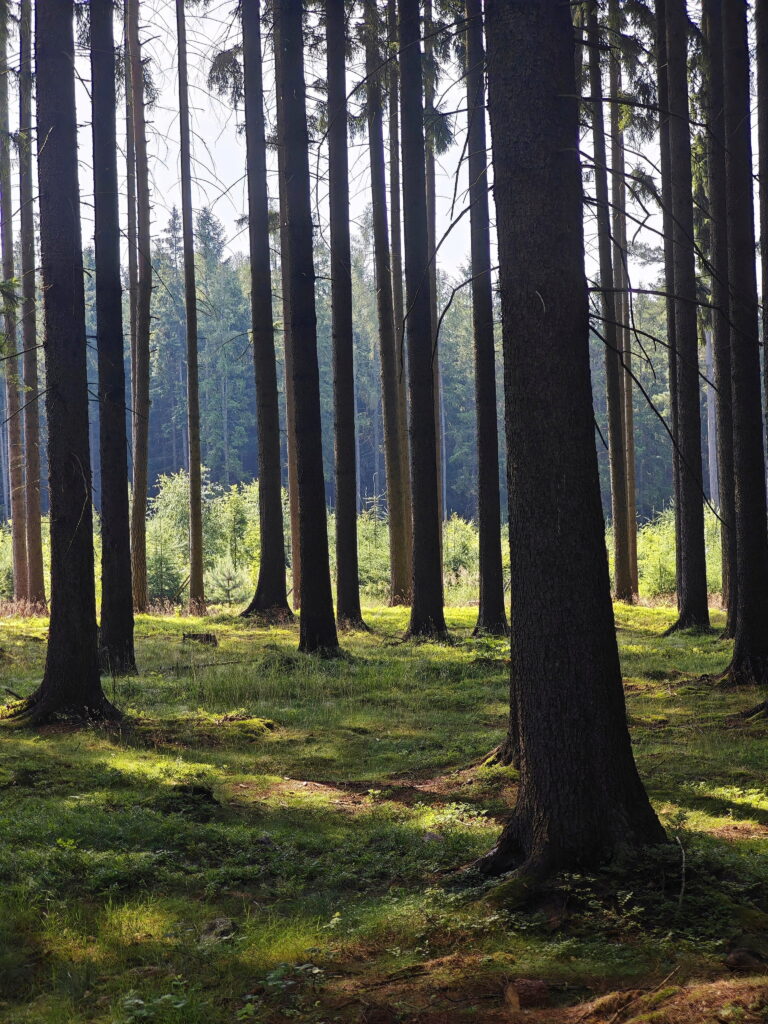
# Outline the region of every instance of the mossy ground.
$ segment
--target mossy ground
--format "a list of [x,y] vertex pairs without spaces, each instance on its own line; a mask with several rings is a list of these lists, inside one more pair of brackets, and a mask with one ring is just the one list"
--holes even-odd
[[[513,769],[472,767],[503,737],[507,710],[508,643],[471,637],[475,609],[448,609],[452,645],[402,643],[406,612],[381,607],[364,609],[372,633],[344,635],[345,658],[322,660],[297,655],[296,626],[262,628],[228,615],[208,618],[204,629],[217,634],[216,649],[182,641],[200,621],[145,616],[137,621],[138,677],[104,681],[108,694],[130,717],[116,733],[53,727],[35,733],[4,727],[0,733],[0,1021],[10,1024],[221,1024],[238,1021],[552,1021],[768,1021],[768,943],[768,725],[732,717],[758,699],[755,693],[718,690],[699,678],[724,668],[730,645],[713,634],[660,636],[673,617],[671,608],[618,608],[617,615],[632,732],[641,773],[674,842],[592,877],[563,876],[528,910],[504,910],[475,889],[455,886],[451,872],[491,846],[516,789]],[[45,619],[8,619],[0,623],[1,685],[24,697],[39,679],[44,657]]]

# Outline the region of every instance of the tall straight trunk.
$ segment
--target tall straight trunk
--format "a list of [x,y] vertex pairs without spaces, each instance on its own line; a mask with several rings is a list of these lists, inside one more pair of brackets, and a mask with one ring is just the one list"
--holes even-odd
[[[126,238],[128,253],[128,276],[130,353],[131,381],[131,449],[129,464],[132,475],[133,469],[133,451],[136,441],[135,435],[136,381],[136,333],[138,274],[136,188],[136,160],[130,63],[124,60],[125,84],[126,146],[126,197],[127,203]],[[129,52],[128,31],[130,8],[126,1],[124,8],[123,40],[125,55]]]
[[260,559],[258,580],[254,596],[243,615],[266,614],[282,618],[292,617],[287,598],[284,535],[281,487],[280,422],[273,318],[268,196],[260,17],[260,1],[243,5],[242,14],[244,84],[248,193],[252,337],[258,423]]
[[677,404],[679,464],[679,530],[677,540],[680,550],[679,617],[672,629],[709,627],[704,528],[702,462],[697,317],[697,299],[693,222],[692,177],[688,95],[687,59],[688,19],[685,0],[666,0],[667,54],[667,76],[669,107],[670,168],[672,189],[675,339],[677,352]]
[[150,401],[149,393],[152,272],[150,230],[150,201],[143,71],[139,33],[139,0],[126,0],[128,59],[133,120],[133,135],[136,163],[137,233],[137,276],[135,334],[132,371],[133,383],[133,479],[131,513],[131,547],[134,608],[141,612],[147,610],[146,515],[148,484],[148,452]]
[[389,235],[383,125],[380,52],[378,42],[378,20],[376,0],[365,0],[366,28],[367,119],[370,163],[374,254],[380,353],[380,363],[389,535],[391,586],[391,604],[399,605],[408,603],[411,591],[412,555],[412,526],[410,520],[408,466],[403,454],[401,383],[404,377],[393,302],[394,275],[390,263]]
[[599,29],[596,5],[590,4],[587,23],[590,75],[590,91],[593,98],[592,119],[600,277],[604,284],[601,296],[604,321],[606,389],[614,555],[614,587],[617,600],[632,601],[633,593],[629,556],[627,483],[624,434],[625,426],[622,405],[622,365],[620,293],[613,290],[613,265],[606,140],[603,107],[603,92]]
[[25,705],[20,717],[37,722],[59,717],[100,718],[117,716],[101,690],[97,644],[89,445],[84,284],[79,206],[75,65],[72,0],[36,4],[37,127],[41,144],[38,154],[41,259],[45,324],[44,354],[46,363],[51,556],[51,613],[45,670],[41,685]]
[[120,251],[121,241],[118,185],[114,30],[112,0],[91,0],[90,18],[95,239],[95,277],[99,386],[102,531],[102,592],[99,643],[102,666],[107,673],[122,674],[135,671],[133,604],[132,600],[125,388]]
[[755,261],[755,241],[750,102],[750,71],[746,0],[725,0],[722,16],[724,69],[724,100],[726,143],[726,172],[730,298],[731,379],[732,383],[735,495],[735,527],[737,546],[736,579],[736,623],[733,656],[727,675],[729,683],[768,684],[768,534],[766,530],[766,491],[760,377],[759,313]]
[[6,405],[5,389],[1,388],[0,393],[0,473],[2,477],[3,503],[3,515],[6,523],[10,516],[10,493],[8,458]]
[[[709,500],[715,508],[719,507],[719,486],[717,462],[716,394],[714,383],[706,383],[707,447],[708,489]],[[705,343],[705,371],[708,382],[713,382],[715,369],[712,331],[710,327],[704,327]]]
[[206,606],[204,588],[202,502],[202,478],[200,428],[198,350],[198,325],[191,178],[191,153],[189,116],[186,23],[183,0],[176,0],[178,59],[182,218],[186,334],[187,380],[187,408],[189,451],[189,544],[190,565],[189,586],[189,607],[192,614],[204,614]]
[[645,793],[632,756],[613,618],[595,445],[589,363],[589,312],[585,278],[578,107],[574,76],[574,36],[569,7],[558,0],[488,0],[489,94],[494,164],[505,363],[512,589],[525,597],[512,603],[512,678],[518,693],[521,758],[519,794],[513,816],[493,851],[477,865],[491,874],[517,868],[527,880],[557,868],[594,865],[624,847],[663,841],[664,834]]
[[[409,462],[405,349],[403,272],[401,218],[402,214],[401,195],[398,62],[394,59],[393,52],[397,45],[397,0],[387,0],[387,30],[390,53],[388,78],[389,154],[390,235],[392,297],[394,310],[396,391],[397,399],[397,430],[400,462],[399,477],[402,496],[397,503],[397,559],[392,564],[391,604],[410,604],[412,568],[412,526],[410,514],[411,502]],[[389,516],[393,516],[393,508],[389,505]],[[383,209],[386,215],[386,198]]]
[[728,258],[725,128],[723,101],[722,0],[702,0],[702,26],[705,43],[707,79],[707,172],[708,176],[712,275],[712,346],[713,350],[716,416],[718,503],[721,525],[723,597],[728,613],[728,618],[725,634],[732,637],[735,633],[736,587],[731,585],[736,573],[735,484],[733,473],[733,424],[731,390],[730,309]]
[[46,608],[41,525],[40,488],[40,415],[38,391],[36,271],[32,155],[32,60],[32,0],[21,0],[20,9],[19,130],[20,258],[21,284],[21,318],[23,357],[23,375],[25,395],[24,428],[26,447],[26,477],[25,481],[27,569],[28,600],[33,607],[42,610]]
[[[762,333],[764,339],[768,338],[768,269],[768,11],[764,2],[760,2],[755,5],[754,13],[756,42],[755,59],[757,95],[758,135],[758,162],[760,235],[762,314]],[[765,407],[768,411],[768,360],[764,360],[763,369],[763,383]],[[768,449],[768,414],[765,421],[766,435],[766,444]]]
[[485,57],[481,0],[466,0],[467,36],[467,57],[468,158],[471,231],[471,258],[478,466],[479,588],[479,609],[475,632],[505,635],[508,631],[505,607],[501,544],[501,532],[493,297],[492,290],[485,111]]
[[334,653],[338,648],[330,576],[322,445],[313,251],[313,229],[310,199],[309,148],[306,108],[303,54],[302,4],[280,4],[275,10],[276,58],[276,83],[282,107],[279,144],[283,151],[286,253],[289,279],[290,326],[293,362],[292,370],[295,406],[296,462],[298,486],[301,581],[300,651]]
[[[25,464],[22,425],[16,308],[13,300],[5,298],[3,302],[3,313],[5,344],[4,361],[8,426],[8,439],[10,478],[10,491],[14,600],[24,602],[30,600],[28,591],[26,500],[24,474]],[[8,61],[9,0],[0,0],[0,232],[3,277],[7,283],[15,279],[12,191],[8,87],[10,72]]]
[[359,628],[364,626],[360,605],[358,559],[355,456],[355,416],[351,252],[350,242],[346,80],[345,65],[346,34],[344,0],[327,0],[325,7],[327,56],[330,236],[335,448],[337,600],[337,619],[344,627]]
[[437,470],[438,461],[436,432],[432,318],[429,282],[429,246],[423,106],[423,81],[418,0],[400,0],[400,62],[406,292],[407,309],[406,326],[410,404],[409,433],[413,534],[413,593],[409,632],[413,636],[444,637],[447,632],[444,618],[440,515]]

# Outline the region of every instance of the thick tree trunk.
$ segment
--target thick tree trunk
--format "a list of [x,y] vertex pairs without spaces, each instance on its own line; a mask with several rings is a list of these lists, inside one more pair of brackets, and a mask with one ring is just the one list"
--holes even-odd
[[667,52],[667,79],[669,98],[669,137],[673,227],[675,340],[677,352],[677,421],[679,460],[679,529],[677,541],[680,549],[679,617],[672,629],[709,627],[704,528],[696,282],[693,221],[692,178],[688,96],[687,59],[688,19],[685,0],[666,0]]
[[116,121],[115,54],[112,0],[91,0],[90,15],[94,189],[97,341],[99,380],[101,490],[102,500],[102,592],[99,643],[101,662],[105,672],[117,675],[136,671],[132,596],[126,422],[126,408],[120,255],[121,236],[119,214]]
[[38,363],[35,236],[32,159],[32,85],[33,81],[32,22],[32,0],[21,0],[20,11],[19,130],[20,254],[21,286],[21,321],[23,345],[23,374],[25,394],[24,425],[26,448],[26,527],[28,601],[33,609],[42,611],[46,608],[41,525],[40,486],[40,424]]
[[[3,302],[4,342],[5,346],[4,359],[8,436],[14,600],[25,604],[29,600],[27,555],[27,518],[24,470],[25,465],[20,394],[21,377],[19,370],[16,308],[13,300],[7,296]],[[9,0],[0,0],[0,237],[2,249],[2,269],[4,281],[11,282],[15,277],[12,192],[8,86],[10,71],[8,60]]]
[[606,390],[614,552],[614,589],[617,600],[632,601],[633,593],[629,562],[627,485],[624,436],[625,424],[622,412],[622,364],[620,317],[617,313],[620,302],[619,293],[613,291],[613,266],[606,142],[603,107],[603,93],[599,30],[596,5],[590,4],[587,23],[590,75],[590,91],[593,98],[592,115],[600,279],[609,285],[602,292],[602,307],[604,322]]
[[443,587],[441,557],[441,524],[439,507],[433,361],[433,338],[429,281],[429,258],[423,110],[422,106],[423,82],[418,0],[400,0],[400,61],[405,253],[406,299],[408,311],[406,319],[410,404],[409,434],[413,533],[413,592],[409,634],[415,636],[443,638],[447,635],[443,607]]
[[471,233],[471,257],[478,465],[479,587],[479,609],[475,633],[505,635],[508,631],[504,599],[504,585],[502,568],[495,355],[493,301],[491,267],[485,112],[485,59],[481,0],[466,0],[467,34],[467,57],[468,157]]
[[131,515],[131,547],[134,608],[141,613],[147,609],[146,514],[148,486],[148,452],[150,399],[149,395],[152,271],[150,229],[150,201],[143,72],[139,34],[139,0],[126,0],[127,38],[127,56],[130,73],[131,103],[133,118],[133,135],[136,163],[137,233],[137,275],[135,332],[132,369],[133,389],[133,477]]
[[584,262],[578,102],[575,97],[573,32],[569,8],[558,0],[488,0],[489,94],[493,146],[505,360],[512,589],[524,597],[512,605],[512,678],[518,693],[520,745],[520,788],[516,808],[495,849],[477,865],[489,874],[519,868],[522,880],[561,867],[593,866],[623,847],[664,841],[664,833],[650,805],[634,764],[628,731],[611,601],[594,434],[588,346],[589,324]]
[[89,447],[84,286],[79,206],[75,72],[72,0],[36,4],[37,127],[40,139],[45,140],[38,153],[41,258],[45,322],[46,402],[49,428],[48,443],[51,537],[51,617],[45,670],[41,686],[29,700],[19,717],[36,722],[61,717],[88,719],[118,716],[106,700],[100,685],[95,600],[93,534]]
[[187,370],[187,410],[189,449],[189,544],[190,565],[189,586],[189,609],[192,614],[201,615],[205,613],[206,607],[204,588],[202,503],[202,478],[200,426],[198,350],[198,325],[193,218],[191,190],[191,150],[189,117],[186,24],[183,0],[176,0],[178,52],[181,186]]
[[387,196],[382,115],[381,62],[378,41],[378,21],[375,0],[366,0],[366,44],[367,116],[371,186],[374,254],[380,350],[381,384],[390,553],[391,603],[397,605],[408,603],[411,587],[409,573],[412,569],[410,507],[406,502],[410,489],[407,477],[407,462],[403,461],[402,412],[401,399],[402,361],[398,350],[397,329],[393,301],[393,274],[390,266],[389,233],[387,218]]
[[355,396],[353,342],[352,284],[349,216],[349,185],[345,59],[346,37],[344,0],[327,0],[325,7],[327,57],[330,233],[334,411],[335,415],[336,553],[337,568],[336,608],[338,623],[345,628],[365,628],[360,605],[358,558],[355,455]]
[[[759,196],[760,239],[762,314],[762,339],[768,338],[768,78],[768,10],[765,3],[761,1],[755,4],[754,13],[756,42],[755,55],[756,84],[757,88],[758,142],[759,160],[758,164]],[[763,363],[763,385],[765,407],[768,411],[768,359]],[[768,415],[765,421],[766,436],[765,441],[768,451]]]
[[326,504],[323,468],[313,253],[313,230],[310,200],[309,145],[306,113],[301,5],[281,4],[275,10],[276,48],[276,84],[280,97],[281,108],[279,144],[283,151],[283,182],[285,201],[285,233],[289,282],[290,333],[293,359],[292,373],[295,405],[296,462],[299,506],[299,535],[301,567],[300,651],[334,653],[338,650],[329,567]]
[[260,19],[260,2],[245,4],[242,10],[244,86],[246,134],[251,291],[251,315],[259,446],[259,498],[260,554],[259,574],[254,598],[242,614],[291,618],[286,589],[285,547],[281,487],[280,442],[280,423],[273,318],[268,196]]
[[727,675],[729,683],[768,684],[768,534],[766,530],[766,491],[760,377],[759,313],[755,261],[755,241],[750,104],[750,74],[746,0],[727,0],[723,5],[724,104],[726,139],[726,170],[730,303],[731,379],[732,383],[735,495],[735,527],[737,546],[736,585],[736,623],[733,656]]

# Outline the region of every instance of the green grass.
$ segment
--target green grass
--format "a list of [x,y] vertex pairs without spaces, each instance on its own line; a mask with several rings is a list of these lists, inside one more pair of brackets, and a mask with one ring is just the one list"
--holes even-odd
[[[768,873],[768,744],[763,723],[736,723],[728,717],[756,700],[753,693],[720,691],[699,678],[725,667],[730,647],[713,634],[660,636],[673,617],[671,609],[617,607],[617,615],[632,732],[641,773],[674,841],[670,847],[613,867],[598,877],[560,877],[538,905],[523,913],[492,906],[483,889],[455,888],[450,872],[490,847],[515,791],[513,770],[473,767],[503,736],[507,710],[508,650],[504,641],[471,639],[475,609],[449,608],[452,645],[402,643],[405,612],[379,607],[364,610],[372,632],[344,636],[345,658],[333,661],[298,656],[296,626],[261,628],[223,614],[205,621],[220,643],[215,649],[182,642],[195,619],[143,617],[137,621],[138,678],[104,681],[109,695],[130,715],[120,733],[50,728],[38,734],[5,728],[0,737],[0,1020],[9,1024],[132,1024],[220,1024],[237,1021],[359,1021],[365,1007],[387,1005],[396,1020],[427,1020],[425,1007],[452,1007],[450,1020],[477,1019],[500,1002],[504,980],[533,977],[548,982],[553,1000],[572,1003],[611,988],[657,983],[675,966],[675,982],[730,974],[723,961],[733,946],[768,960],[768,920],[764,881]],[[2,685],[22,696],[31,691],[42,672],[46,621],[8,619],[0,623]]]

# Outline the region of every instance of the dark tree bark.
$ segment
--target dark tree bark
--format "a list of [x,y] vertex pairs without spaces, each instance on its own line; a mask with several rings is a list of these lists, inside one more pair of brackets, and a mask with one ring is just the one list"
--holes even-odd
[[276,47],[276,83],[282,109],[279,124],[283,163],[285,206],[285,238],[288,250],[282,255],[287,259],[295,423],[301,569],[300,651],[335,653],[338,647],[330,578],[321,430],[313,244],[303,52],[302,4],[280,4],[275,9]]
[[260,18],[260,1],[256,0],[242,8],[244,91],[246,127],[252,335],[258,426],[259,456],[259,518],[261,543],[259,573],[255,595],[243,614],[291,618],[286,589],[285,548],[281,491],[280,424],[273,318],[269,220]]
[[205,615],[206,606],[204,589],[202,499],[202,478],[199,395],[198,342],[198,325],[193,218],[191,190],[191,150],[189,117],[186,24],[183,0],[176,0],[178,53],[179,100],[183,251],[186,329],[188,450],[189,470],[189,538],[190,570],[189,581],[189,609],[192,614]]
[[351,256],[349,218],[349,185],[345,57],[346,43],[345,0],[327,0],[325,7],[326,21],[328,109],[330,245],[335,432],[336,541],[337,580],[336,595],[338,623],[345,628],[365,628],[360,605],[357,534],[357,488],[355,454],[355,395],[354,372]]
[[726,139],[726,171],[730,297],[732,402],[733,406],[733,445],[735,488],[735,527],[737,546],[736,597],[736,624],[733,657],[726,676],[730,683],[768,684],[768,535],[766,531],[766,492],[760,378],[759,319],[755,259],[755,241],[750,108],[750,74],[746,0],[725,0],[723,7],[724,103]]
[[32,22],[32,0],[21,0],[20,13],[19,126],[20,259],[21,281],[21,321],[23,345],[23,373],[25,392],[24,425],[26,448],[26,534],[28,600],[33,608],[42,611],[46,609],[41,522],[40,489],[40,423],[38,363],[35,235],[32,160],[32,85],[33,81]]
[[132,372],[133,408],[133,481],[131,504],[131,539],[133,598],[135,610],[142,612],[147,610],[146,515],[148,484],[148,455],[150,398],[149,394],[152,273],[150,227],[150,200],[143,69],[139,36],[139,0],[126,0],[127,58],[129,68],[136,172],[137,227],[137,277]]
[[[126,198],[127,202],[126,235],[128,254],[128,282],[130,346],[131,430],[133,443],[134,412],[136,405],[136,336],[138,273],[136,186],[136,158],[134,134],[134,124],[130,62],[125,60],[124,74],[126,133]],[[124,1],[123,38],[125,56],[129,51],[129,4]],[[133,456],[130,452],[130,469],[133,474]]]
[[[761,295],[768,298],[768,10],[762,1],[755,4],[754,13],[756,42],[755,59],[757,98],[759,164],[758,162],[759,194],[761,281]],[[768,338],[768,301],[762,301],[762,334],[764,339]],[[768,410],[768,361],[764,361],[763,370],[763,383],[765,407]],[[768,415],[765,422],[766,435],[765,442],[768,447]]]
[[408,466],[403,459],[402,410],[401,398],[402,360],[398,350],[397,331],[393,300],[393,273],[390,264],[389,236],[382,107],[381,62],[378,40],[378,12],[375,0],[366,0],[365,19],[367,119],[370,163],[374,254],[380,351],[382,404],[389,535],[391,584],[391,604],[399,605],[408,603],[412,582],[408,575],[412,570],[412,528],[410,520]]
[[[3,298],[4,349],[3,360],[5,376],[8,444],[14,601],[25,603],[29,600],[27,556],[27,517],[24,475],[24,453],[20,391],[21,376],[19,370],[16,306],[10,295]],[[4,280],[10,283],[15,277],[12,182],[11,173],[11,137],[9,123],[8,81],[10,76],[8,60],[9,0],[0,0],[0,238],[2,253],[2,271]]]
[[677,438],[679,454],[679,527],[677,540],[680,550],[680,576],[678,580],[679,617],[672,629],[709,627],[704,528],[696,284],[693,219],[692,178],[688,96],[687,59],[688,19],[685,0],[666,0],[667,54],[667,76],[669,111],[669,131],[674,273],[674,308],[677,380]]
[[494,163],[504,344],[513,593],[521,595],[512,605],[512,675],[519,705],[520,787],[516,808],[495,849],[477,864],[482,871],[496,873],[519,867],[523,880],[562,867],[595,865],[623,847],[664,841],[664,833],[650,805],[634,764],[627,724],[611,600],[594,435],[588,344],[589,324],[585,276],[578,110],[574,76],[574,38],[569,7],[558,0],[488,0],[489,94]]
[[90,13],[95,240],[95,278],[99,382],[102,533],[102,593],[99,643],[101,662],[104,672],[116,675],[135,672],[134,627],[132,596],[126,422],[126,406],[120,261],[120,234],[116,125],[115,52],[113,28],[113,0],[91,0]]
[[443,607],[443,588],[441,556],[441,527],[438,491],[432,320],[429,281],[429,259],[423,112],[423,81],[418,0],[400,0],[400,61],[406,293],[407,310],[406,327],[410,405],[409,429],[413,538],[413,592],[409,634],[413,636],[443,638],[447,635]]
[[725,635],[731,637],[735,635],[736,587],[731,585],[736,573],[735,487],[733,471],[733,427],[731,393],[730,308],[728,274],[728,257],[725,134],[723,100],[722,0],[704,0],[702,7],[702,25],[706,49],[707,71],[707,165],[711,235],[713,352],[714,358],[714,381],[716,388],[716,421],[717,457],[721,527],[723,597],[728,613]]
[[481,0],[466,0],[467,34],[467,53],[468,159],[471,230],[471,256],[478,464],[479,587],[479,609],[475,633],[505,635],[508,631],[504,597],[501,544],[501,518],[500,509],[493,299],[492,291],[485,113],[485,59]]
[[45,319],[46,403],[49,427],[48,444],[51,539],[51,614],[45,671],[40,688],[30,698],[18,717],[36,723],[59,717],[83,719],[113,718],[119,713],[105,699],[99,677],[95,600],[87,392],[85,307],[79,201],[72,0],[36,3],[37,122],[39,138],[45,140],[38,153],[41,258]]

